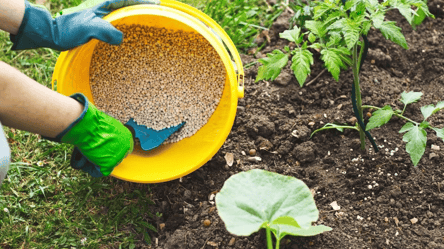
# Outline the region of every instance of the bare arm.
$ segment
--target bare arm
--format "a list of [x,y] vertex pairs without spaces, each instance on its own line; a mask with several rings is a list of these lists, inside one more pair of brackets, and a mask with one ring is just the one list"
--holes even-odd
[[3,62],[0,62],[0,120],[4,125],[40,134],[45,136],[54,138],[79,117],[83,109],[83,105],[71,98],[60,94],[51,90],[31,79],[16,69]]
[[[79,117],[84,107],[78,102],[70,97],[64,96],[47,88],[28,77],[16,69],[0,61],[0,120],[4,125],[40,134],[49,137],[55,137]],[[25,4],[24,0],[0,0],[0,29],[8,32],[12,34],[17,34],[23,18],[25,10]]]
[[17,34],[23,18],[25,11],[25,5],[24,0],[0,0],[0,29],[1,29],[15,35]]

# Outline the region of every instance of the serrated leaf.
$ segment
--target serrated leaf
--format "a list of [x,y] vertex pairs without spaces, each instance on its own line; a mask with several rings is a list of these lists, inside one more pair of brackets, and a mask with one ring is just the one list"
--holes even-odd
[[334,46],[332,47],[336,47],[340,42],[342,38],[339,32],[337,33],[331,33],[328,41],[326,44],[326,48],[327,46],[328,48]]
[[311,72],[311,68],[310,68],[313,63],[313,56],[311,52],[309,50],[300,48],[302,49],[296,49],[294,54],[292,58],[292,63],[291,68],[293,71],[300,86],[302,87],[305,82],[307,75]]
[[337,81],[339,81],[340,68],[344,66],[343,62],[340,56],[338,53],[330,49],[326,48],[326,49],[321,50],[321,60],[323,60],[328,71],[332,74],[333,78]]
[[375,13],[370,17],[373,22],[373,26],[378,29],[380,28],[383,22],[385,17],[385,13],[381,11],[382,12],[377,12]]
[[426,131],[422,128],[418,126],[415,126],[409,130],[403,137],[403,141],[408,143],[406,145],[406,150],[410,155],[413,165],[416,166],[419,162],[425,151],[426,144],[427,140],[427,135]]
[[335,48],[330,48],[330,50],[331,50],[340,56],[341,60],[344,62],[343,66],[340,67],[347,70],[347,66],[351,66],[352,64],[352,59],[350,58],[351,52],[350,50],[345,47],[339,47]]
[[368,6],[372,7],[377,6],[378,6],[379,3],[378,0],[367,0],[369,4]]
[[405,92],[405,91],[401,94],[401,97],[400,101],[406,105],[413,103],[417,101],[422,97],[423,93],[421,92],[416,92],[410,91],[412,92]]
[[271,54],[267,54],[268,57],[260,59],[259,58],[259,62],[263,64],[263,65],[259,67],[257,76],[256,81],[257,82],[260,80],[275,80],[280,73],[282,69],[282,68],[286,66],[288,61],[288,55],[279,50],[274,50]]
[[413,17],[415,13],[409,4],[407,4],[400,2],[395,2],[397,3],[392,6],[396,8],[397,8],[400,13],[404,16],[409,23],[410,24],[412,24],[413,18]]
[[326,31],[322,22],[318,21],[314,21],[310,20],[305,22],[305,28],[307,29],[319,37],[323,38],[326,32]]
[[366,20],[368,21],[364,21],[362,25],[362,34],[367,35],[371,27],[372,26],[370,21]]
[[380,25],[379,29],[385,38],[394,42],[402,47],[408,50],[408,46],[404,36],[401,32],[401,28],[396,26],[396,22],[392,21],[385,21]]
[[432,104],[430,105],[429,105],[421,107],[421,112],[424,118],[425,121],[429,116],[431,116],[432,115],[434,110],[435,110],[435,108],[433,104]]
[[313,19],[317,20],[330,10],[331,8],[327,3],[323,2],[322,1],[319,5],[314,8],[314,14]]
[[308,36],[308,40],[312,43],[316,41],[316,37],[311,31],[310,34]]
[[297,44],[298,44],[302,41],[299,41],[299,38],[301,29],[297,26],[295,25],[293,29],[291,30],[287,30],[282,33],[279,34],[281,39],[282,38],[289,40],[290,42],[294,42]]
[[438,129],[440,128],[431,128],[436,132],[436,136],[444,140],[444,128]]
[[328,15],[328,16],[323,23],[324,23],[324,28],[327,27],[339,19],[343,18],[345,17],[343,17],[341,12],[337,11],[338,12],[334,12]]
[[410,122],[409,122],[407,123],[400,129],[399,133],[403,133],[410,130],[414,127],[416,126],[412,123]]
[[394,113],[394,112],[391,107],[387,105],[380,109],[372,113],[372,115],[369,120],[368,124],[366,125],[366,129],[367,131],[374,128],[379,127],[389,122],[389,121]]
[[348,48],[348,49],[352,49],[353,47],[359,39],[360,33],[361,29],[360,31],[359,25],[360,24],[356,23],[349,19],[348,18],[346,22],[344,22],[343,32],[345,41]]
[[330,25],[325,28],[328,30],[342,30],[340,29],[344,28],[346,21],[345,19],[340,19],[334,22]]

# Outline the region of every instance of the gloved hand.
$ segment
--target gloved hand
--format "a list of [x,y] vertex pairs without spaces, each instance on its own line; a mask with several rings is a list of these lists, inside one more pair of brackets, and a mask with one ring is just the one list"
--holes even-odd
[[108,176],[113,170],[127,155],[133,151],[134,144],[132,132],[118,121],[105,113],[99,110],[82,94],[75,94],[70,96],[85,106],[81,116],[56,137],[53,141],[67,143],[76,145],[71,160],[71,165],[73,168],[80,169],[88,173],[94,177]]
[[[10,35],[10,39],[13,43],[12,50],[30,49],[34,48],[45,47],[63,51],[68,50],[83,44],[95,38],[113,45],[117,45],[121,43],[123,39],[123,33],[115,28],[108,22],[100,18],[119,8],[139,4],[160,4],[159,0],[90,0],[77,7],[68,9],[63,13],[67,13],[53,19],[51,15],[47,10],[42,8],[33,6],[25,0],[25,14],[17,35]],[[83,8],[90,7],[93,3],[99,4],[85,10],[77,11]]]

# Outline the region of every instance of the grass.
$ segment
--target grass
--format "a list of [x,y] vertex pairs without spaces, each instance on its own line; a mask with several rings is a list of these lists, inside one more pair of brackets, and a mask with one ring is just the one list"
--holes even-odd
[[[11,148],[12,163],[7,177],[0,188],[0,248],[69,248],[74,247],[97,248],[133,248],[146,246],[152,236],[156,236],[156,228],[152,225],[154,217],[149,210],[152,206],[150,185],[125,182],[111,177],[95,179],[80,171],[73,170],[69,165],[70,155],[73,148],[69,145],[56,143],[42,139],[38,134],[3,127]],[[279,11],[277,7],[269,12],[264,0],[233,1],[200,0],[185,0],[183,1],[203,10],[221,24],[232,37],[238,48],[243,49],[253,46],[252,40],[262,27],[268,27]],[[47,48],[21,51],[10,51],[12,44],[7,33],[0,31],[0,60],[6,62],[45,86],[50,87],[52,74],[59,52]],[[64,8],[79,4],[82,0],[50,0],[50,11],[55,13]]]

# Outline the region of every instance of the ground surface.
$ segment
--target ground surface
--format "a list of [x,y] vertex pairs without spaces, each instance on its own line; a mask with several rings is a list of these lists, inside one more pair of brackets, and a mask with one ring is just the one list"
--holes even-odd
[[[284,75],[274,82],[264,82],[254,83],[258,66],[246,70],[246,89],[245,98],[239,101],[238,113],[231,133],[223,146],[213,159],[197,171],[179,180],[153,186],[153,213],[160,212],[163,216],[151,219],[151,224],[156,224],[159,232],[151,234],[156,248],[265,248],[265,234],[261,231],[249,237],[237,237],[228,233],[217,213],[212,195],[222,188],[224,181],[233,174],[250,169],[264,169],[295,177],[304,181],[315,193],[315,200],[320,212],[318,223],[332,227],[333,231],[312,237],[289,237],[280,248],[444,248],[444,170],[442,160],[444,156],[444,143],[429,131],[426,151],[418,166],[414,169],[401,136],[398,132],[405,122],[396,118],[383,128],[373,129],[372,133],[381,149],[379,153],[362,153],[359,149],[358,133],[354,131],[338,132],[331,130],[318,133],[312,139],[308,138],[311,132],[329,122],[348,123],[353,116],[350,98],[352,75],[350,71],[341,73],[340,82],[335,82],[328,73],[323,74],[317,81],[301,89],[289,69],[285,69]],[[399,21],[409,46],[409,51],[385,40],[375,29],[369,33],[370,48],[369,57],[362,70],[361,77],[363,103],[378,106],[389,104],[393,107],[402,108],[399,98],[402,91],[422,91],[424,95],[421,101],[407,108],[405,115],[417,121],[421,119],[420,106],[444,100],[444,33],[443,10],[444,2],[436,1],[428,4],[436,19],[427,20],[415,31],[396,13],[389,15],[387,19]],[[272,43],[255,57],[286,45],[286,41],[275,39],[271,31]],[[436,127],[442,128],[444,124],[444,113],[439,113],[429,120]],[[234,153],[235,162],[232,167],[227,166],[224,157],[225,153]],[[248,160],[250,149],[254,149],[262,161],[254,162]],[[312,73],[312,79],[322,71],[321,63],[317,60]],[[341,209],[335,212],[329,204],[336,200]],[[278,30],[285,24],[285,20],[279,20],[273,29]],[[254,56],[243,56],[244,64],[254,61]],[[202,224],[207,218],[212,224],[207,227]],[[432,150],[431,145],[440,146],[440,150]]]

